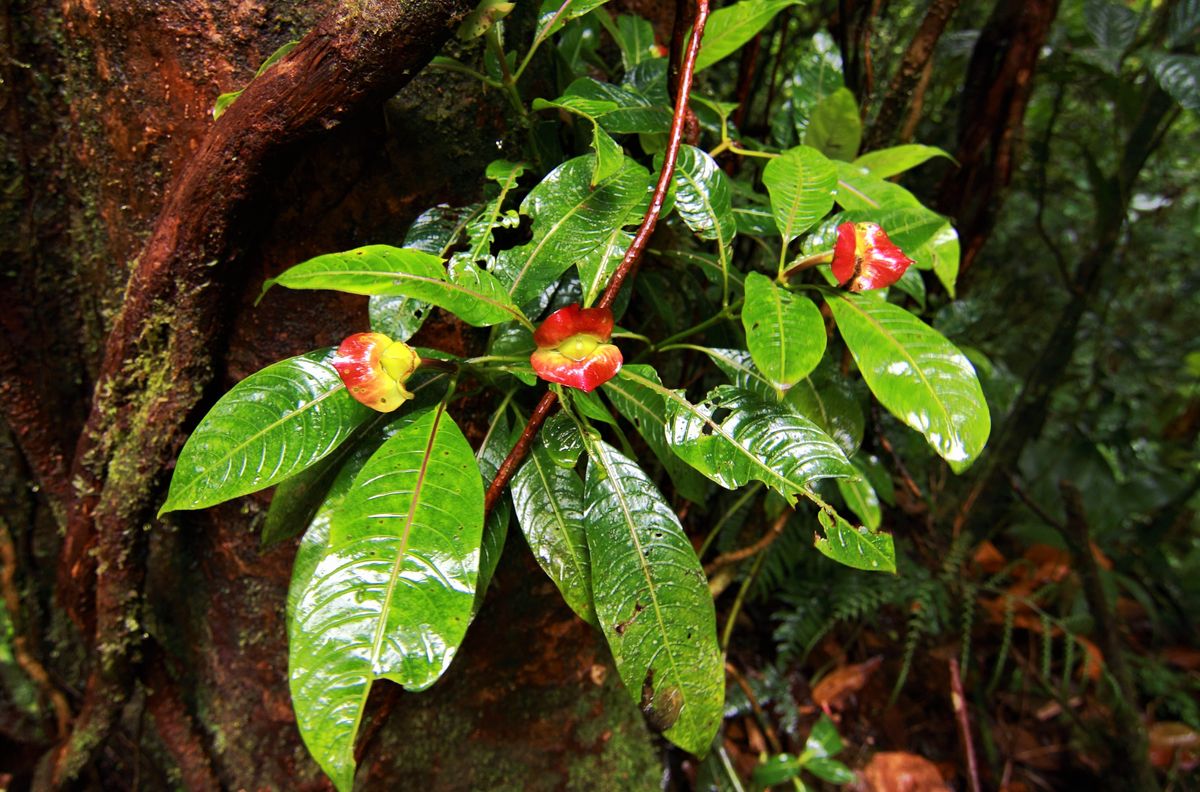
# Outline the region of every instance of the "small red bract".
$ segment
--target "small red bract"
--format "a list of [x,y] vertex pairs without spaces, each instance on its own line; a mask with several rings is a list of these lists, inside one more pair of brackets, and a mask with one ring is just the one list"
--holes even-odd
[[538,349],[531,355],[531,365],[542,379],[588,392],[611,379],[621,368],[623,357],[619,349],[610,343],[614,323],[611,310],[607,308],[593,308],[581,309],[577,303],[550,314],[533,335]]
[[898,281],[913,262],[890,240],[884,230],[877,224],[868,222],[852,223],[846,222],[837,227],[837,239],[832,262],[832,271],[839,284],[854,292],[887,287]]
[[414,396],[403,385],[420,365],[420,358],[407,344],[393,340],[381,333],[357,333],[346,338],[339,347],[332,363],[353,399],[379,412],[392,412]]

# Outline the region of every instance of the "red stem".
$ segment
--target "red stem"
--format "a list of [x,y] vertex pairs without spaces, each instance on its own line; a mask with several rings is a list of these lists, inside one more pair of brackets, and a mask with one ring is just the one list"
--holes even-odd
[[957,659],[950,657],[949,666],[952,688],[952,704],[963,744],[969,784],[970,792],[980,792],[981,789],[977,762],[971,734],[971,728],[959,666]]
[[[688,110],[688,100],[693,80],[695,64],[709,11],[708,0],[696,0],[692,34],[680,73],[671,128],[663,166],[649,207],[635,236],[597,305],[601,307],[611,308],[625,280],[635,275],[637,265],[659,218],[673,174],[676,158],[681,142]],[[516,470],[525,457],[542,424],[557,403],[555,392],[547,391],[536,407],[517,442],[501,464],[485,495],[485,516],[490,514]],[[682,3],[677,7],[680,14],[684,7]]]

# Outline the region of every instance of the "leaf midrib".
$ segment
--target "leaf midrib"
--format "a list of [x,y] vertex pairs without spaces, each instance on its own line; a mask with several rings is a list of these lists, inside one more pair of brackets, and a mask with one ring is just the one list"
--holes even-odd
[[[608,481],[614,484],[609,488],[619,502],[629,534],[633,541],[643,575],[647,583],[647,587],[659,628],[675,680],[678,681],[678,687],[681,703],[681,713],[687,702],[683,676],[679,673],[672,642],[663,619],[657,596],[656,588],[650,573],[649,566],[636,531],[632,516],[622,488],[615,483],[619,481],[607,460],[607,452],[601,443],[596,443],[593,459],[597,459],[603,468]],[[589,450],[593,446],[589,442]]]
[[559,531],[558,531],[566,545],[574,566],[581,579],[583,579],[583,571],[584,567],[566,530],[566,521],[563,516],[556,493],[552,488],[549,480],[546,475],[538,454],[536,450],[529,458],[535,468],[549,499]]
[[[235,454],[243,450],[251,444],[283,424],[299,416],[335,393],[345,389],[345,384],[340,381],[327,391],[301,407],[282,416],[277,420],[248,437],[232,448],[215,462],[211,467],[217,467],[231,460]],[[193,479],[180,493],[181,498],[171,497],[164,508],[179,500],[183,500],[184,493],[192,493],[202,480],[198,477]]]
[[[935,388],[926,376],[923,369],[909,352],[907,348],[874,317],[849,300],[839,295],[838,299],[844,304],[849,306],[867,321],[910,363],[913,369],[918,375],[931,396],[932,400],[942,412],[946,426],[955,436],[959,434],[958,429],[951,417],[948,409]],[[857,362],[858,355],[854,354]]]
[[[376,270],[329,270],[324,274],[329,275],[367,276],[385,278],[394,280],[403,279],[429,283],[445,287],[450,290],[459,292],[489,304],[512,315],[520,321],[527,321],[523,314],[514,307],[500,302],[477,291],[465,287],[452,281],[431,277],[402,272],[383,272]],[[309,274],[309,277],[319,277],[321,273]],[[281,281],[276,281],[288,288],[288,283]]]

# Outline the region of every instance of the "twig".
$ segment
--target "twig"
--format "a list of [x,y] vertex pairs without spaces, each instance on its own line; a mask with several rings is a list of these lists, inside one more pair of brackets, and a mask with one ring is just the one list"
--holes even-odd
[[626,278],[635,273],[642,254],[656,226],[671,182],[688,112],[688,100],[694,77],[695,64],[709,11],[708,0],[696,0],[692,34],[680,73],[674,112],[662,168],[648,209],[631,243],[598,304],[599,307],[611,308],[615,301]]
[[751,545],[719,555],[714,560],[704,567],[705,574],[711,575],[723,567],[735,564],[755,555],[770,546],[782,533],[793,512],[786,509],[775,521],[764,535]]
[[54,713],[58,738],[64,737],[70,727],[71,712],[65,695],[55,687],[45,667],[29,650],[28,639],[23,629],[23,621],[15,575],[17,562],[15,545],[6,521],[0,519],[0,589],[13,631],[11,642],[13,656],[18,665],[33,682],[50,703]]
[[[695,63],[708,14],[708,0],[696,0],[692,34],[681,68],[673,117],[663,165],[649,206],[634,238],[617,269],[613,274],[596,307],[611,308],[625,280],[635,276],[638,263],[659,218],[671,181],[688,111],[688,100],[694,75]],[[517,442],[501,464],[485,495],[485,515],[489,514],[499,500],[505,487],[526,455],[542,424],[556,403],[557,398],[553,391],[547,391],[537,405]],[[681,13],[685,6],[681,2],[676,13]]]
[[764,731],[764,733],[773,752],[778,754],[783,752],[783,747],[765,712],[745,678],[732,663],[727,661],[725,665],[726,672],[731,676],[747,698]]
[[1060,532],[1064,530],[1066,526],[1063,522],[1047,512],[1026,492],[1020,484],[1015,475],[1010,473],[1009,478],[1010,486],[1013,492],[1018,498],[1025,505],[1046,524],[1059,530]]
[[916,33],[910,43],[881,103],[880,108],[865,138],[865,149],[870,150],[883,147],[891,140],[900,119],[901,114],[933,53],[950,17],[958,7],[960,0],[933,0]]
[[958,660],[952,657],[948,660],[952,688],[951,697],[956,720],[963,746],[969,784],[971,792],[980,792],[981,788],[975,751],[971,734],[971,728],[960,671]]
[[756,556],[750,572],[745,579],[736,596],[725,624],[720,641],[720,646],[722,653],[727,651],[735,624],[750,587],[756,579],[768,554],[761,553]]

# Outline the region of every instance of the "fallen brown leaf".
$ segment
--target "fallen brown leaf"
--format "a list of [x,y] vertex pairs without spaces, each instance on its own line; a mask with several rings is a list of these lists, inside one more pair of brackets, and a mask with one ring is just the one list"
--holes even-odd
[[944,792],[950,789],[933,763],[918,755],[906,752],[881,752],[872,757],[867,766],[860,771],[861,787],[862,792]]
[[849,698],[863,688],[882,663],[883,656],[876,656],[862,663],[848,666],[837,669],[821,679],[812,689],[812,701],[823,710],[841,710]]

